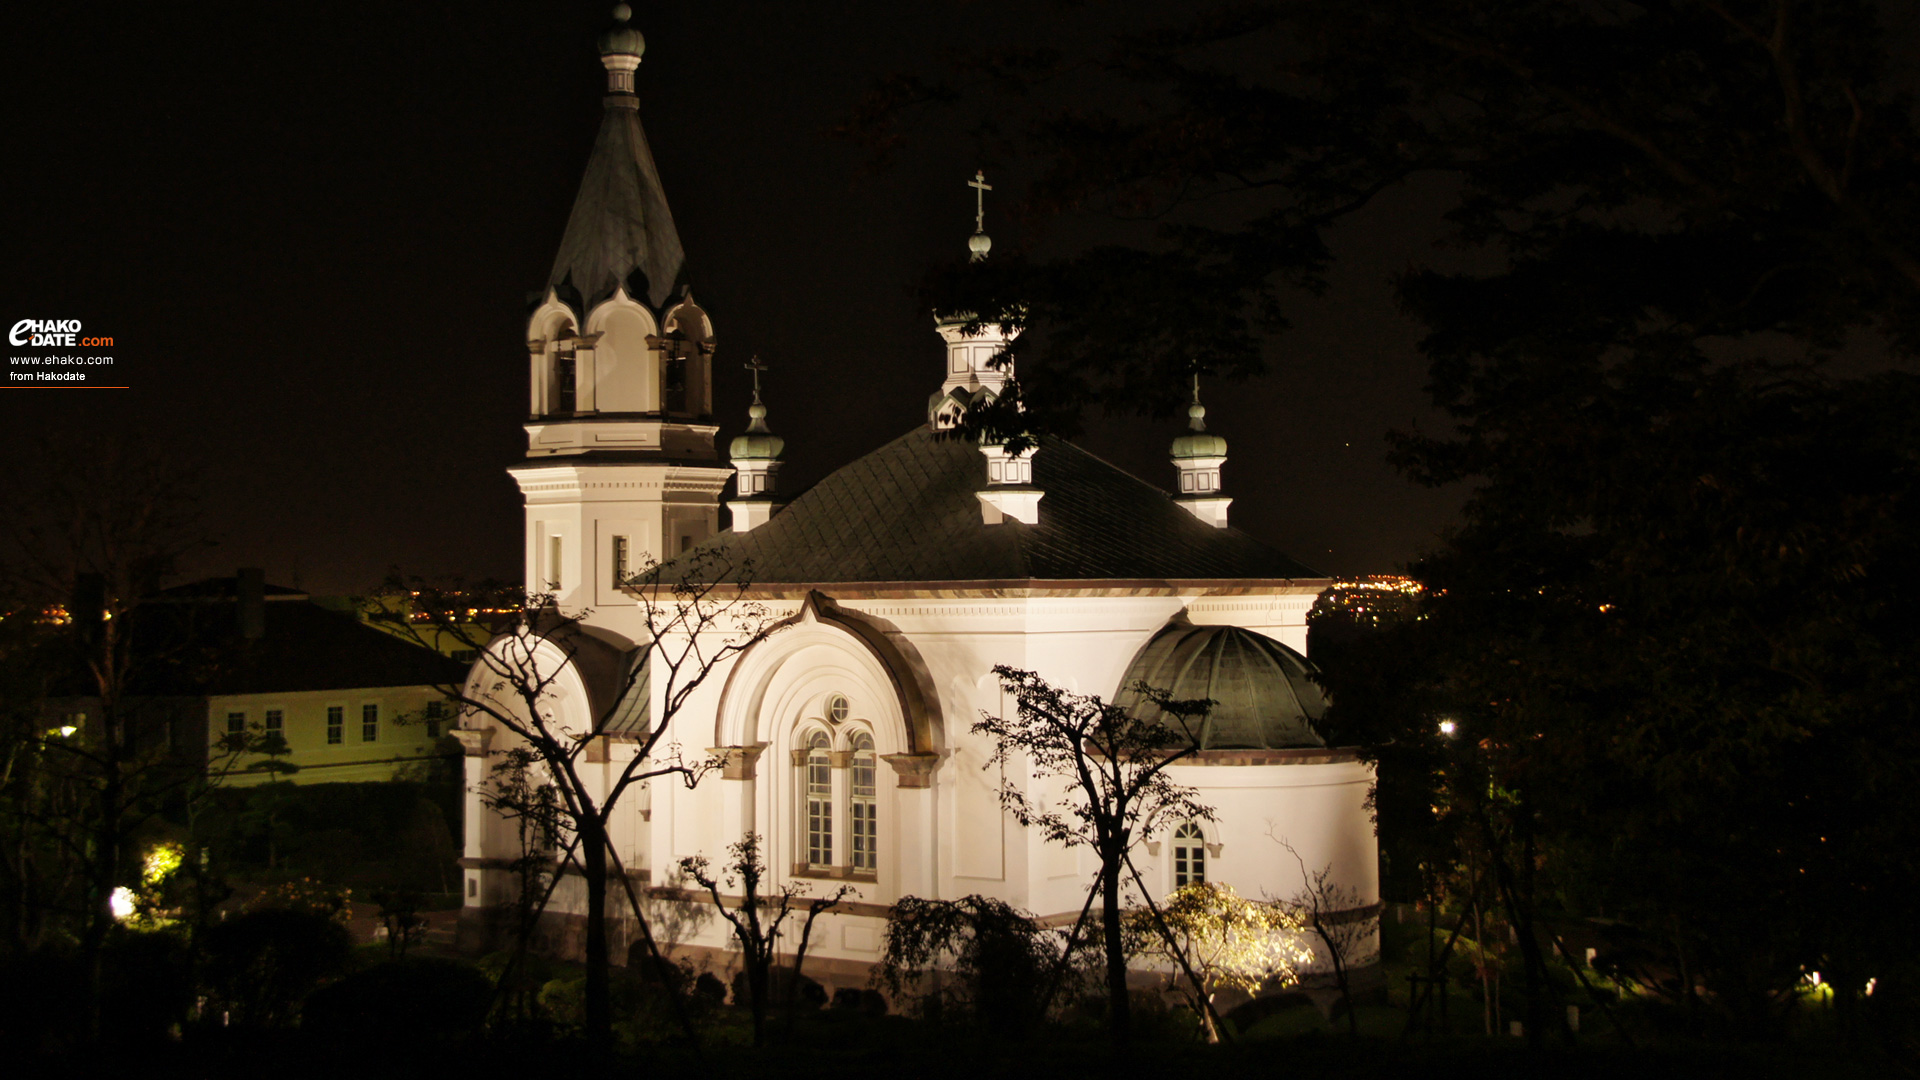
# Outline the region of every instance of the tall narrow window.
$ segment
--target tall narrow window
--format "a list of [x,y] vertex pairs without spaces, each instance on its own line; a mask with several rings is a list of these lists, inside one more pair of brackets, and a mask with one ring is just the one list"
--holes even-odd
[[284,711],[279,709],[270,709],[265,711],[264,724],[266,733],[270,735],[284,735]]
[[616,586],[625,584],[629,573],[629,537],[615,534],[612,538],[612,580]]
[[686,384],[687,362],[684,357],[670,353],[666,356],[663,368],[663,410],[670,413],[683,413],[687,411],[687,388]]
[[1206,882],[1206,853],[1204,837],[1199,827],[1194,822],[1187,822],[1177,829],[1173,838],[1173,850],[1174,884],[1176,888],[1190,884]]
[[853,749],[850,792],[851,868],[857,872],[873,873],[877,871],[877,839],[876,762],[873,739],[866,732],[856,732],[850,741]]
[[562,571],[563,538],[559,535],[549,536],[548,549],[547,583],[550,590],[559,591],[563,580]]
[[817,731],[808,736],[803,768],[805,789],[806,864],[815,868],[830,868],[833,861],[832,767],[829,753],[830,741],[826,733]]
[[554,371],[555,377],[555,389],[556,413],[572,413],[576,411],[576,366],[574,353],[570,351],[556,354]]
[[363,705],[362,714],[362,741],[370,743],[377,741],[379,729],[379,706],[375,704]]
[[440,730],[446,714],[445,703],[440,701],[428,702],[425,708],[425,720],[426,736],[429,741],[436,740],[440,737]]
[[328,745],[341,745],[344,741],[344,706],[328,706],[326,710],[326,740]]
[[244,735],[246,731],[246,712],[227,712],[226,719],[226,726],[227,734],[234,736]]

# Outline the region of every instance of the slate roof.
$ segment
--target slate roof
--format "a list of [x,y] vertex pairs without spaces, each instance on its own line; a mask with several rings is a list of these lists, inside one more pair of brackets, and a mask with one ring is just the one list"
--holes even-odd
[[629,294],[660,311],[687,281],[684,254],[633,99],[626,95],[611,95],[548,282],[563,299],[581,305],[582,313],[612,294],[618,285],[626,284]]
[[722,533],[706,545],[723,548],[734,561],[752,559],[750,577],[755,584],[1060,580],[1313,579],[1323,575],[1233,528],[1217,529],[1198,520],[1162,490],[1061,439],[1043,439],[1034,462],[1034,485],[1044,490],[1036,526],[1012,520],[986,526],[976,492],[987,486],[983,457],[969,440],[939,438],[925,426],[920,427],[829,475],[759,527],[743,534]]

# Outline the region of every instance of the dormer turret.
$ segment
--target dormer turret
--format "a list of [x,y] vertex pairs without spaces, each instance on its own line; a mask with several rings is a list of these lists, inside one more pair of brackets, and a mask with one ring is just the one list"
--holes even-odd
[[[928,401],[928,423],[938,430],[956,427],[967,411],[985,397],[997,396],[1013,373],[1010,362],[994,363],[1020,331],[1008,332],[992,322],[969,334],[965,328],[976,319],[971,312],[936,314],[936,329],[946,344],[945,375],[940,389]],[[969,262],[984,262],[991,248],[991,240],[984,230],[984,193],[993,188],[985,182],[983,171],[967,184],[976,191],[976,228],[969,240]]]
[[734,439],[730,446],[730,458],[735,474],[736,497],[728,502],[734,532],[745,532],[764,524],[779,507],[774,498],[784,440],[771,433],[765,422],[767,410],[761,399],[760,374],[767,368],[756,356],[745,366],[753,373],[753,401],[748,411],[750,422],[746,432]]
[[1226,528],[1231,498],[1222,496],[1221,471],[1227,456],[1227,440],[1207,432],[1204,419],[1206,411],[1199,399],[1199,377],[1195,374],[1193,399],[1189,409],[1189,433],[1173,440],[1171,448],[1172,462],[1178,472],[1178,493],[1175,501],[1201,520],[1218,528]]

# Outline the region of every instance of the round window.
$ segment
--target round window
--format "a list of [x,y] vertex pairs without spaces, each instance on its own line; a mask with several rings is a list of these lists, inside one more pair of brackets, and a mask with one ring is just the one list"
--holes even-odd
[[850,712],[849,700],[842,694],[834,693],[827,698],[825,709],[827,718],[832,722],[837,724],[846,720]]

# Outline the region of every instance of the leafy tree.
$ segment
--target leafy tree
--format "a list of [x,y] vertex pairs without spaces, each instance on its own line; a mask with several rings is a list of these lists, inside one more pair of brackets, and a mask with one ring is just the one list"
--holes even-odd
[[[1519,936],[1533,1036],[1543,1032],[1552,917],[1606,911],[1664,940],[1691,1007],[1761,1029],[1786,1005],[1801,970],[1841,971],[1839,1007],[1863,1008],[1867,968],[1879,972],[1873,1011],[1920,1014],[1920,950],[1894,899],[1912,888],[1915,816],[1883,799],[1911,784],[1913,631],[1898,599],[1912,594],[1915,377],[1899,368],[1920,346],[1920,125],[1903,72],[1914,26],[1905,8],[1859,0],[1697,0],[1573,5],[1546,0],[1303,0],[1282,5],[1217,7],[1123,30],[1092,48],[991,53],[948,80],[894,80],[858,129],[871,134],[924,101],[992,102],[988,142],[1037,162],[1030,213],[1102,207],[1152,222],[1129,250],[1002,258],[937,275],[928,293],[936,306],[1048,329],[1019,337],[1018,421],[985,410],[971,420],[985,429],[1070,430],[1081,406],[1173,407],[1193,370],[1244,374],[1257,368],[1262,328],[1280,328],[1292,286],[1319,287],[1334,264],[1326,230],[1409,184],[1444,206],[1445,255],[1421,259],[1392,283],[1404,310],[1424,326],[1431,395],[1449,427],[1394,437],[1394,461],[1416,481],[1470,486],[1463,524],[1414,573],[1427,588],[1420,619],[1391,628],[1325,667],[1336,704],[1328,719],[1379,747],[1381,832],[1435,881],[1471,849]],[[1113,320],[1108,300],[1140,314]]]
[[165,813],[191,806],[206,791],[208,770],[218,771],[248,746],[244,737],[214,748],[211,765],[197,746],[175,745],[174,735],[195,730],[166,697],[207,674],[220,660],[196,636],[193,614],[152,603],[161,584],[188,554],[203,548],[194,478],[184,468],[154,459],[129,442],[53,445],[19,463],[0,482],[0,679],[5,727],[0,730],[0,812],[8,842],[0,859],[0,905],[6,910],[6,944],[17,959],[38,949],[77,945],[85,998],[79,1013],[90,1038],[101,1035],[102,954],[116,923],[114,896],[140,885],[138,838]]
[[[851,885],[840,885],[833,893],[818,899],[805,898],[805,883],[786,883],[770,898],[760,892],[767,869],[760,854],[760,835],[751,833],[728,847],[731,859],[716,879],[705,856],[693,856],[680,859],[679,870],[708,893],[714,906],[731,927],[741,950],[756,1045],[764,1043],[765,1022],[774,990],[774,975],[782,926],[799,905],[805,907],[787,983],[786,1006],[791,1013],[800,990],[804,960],[816,918],[834,908],[855,891]],[[731,907],[721,889],[723,880],[727,890],[739,889],[737,905]]]
[[233,1026],[257,1028],[283,1028],[295,1025],[306,996],[345,970],[352,949],[348,933],[339,920],[318,911],[286,907],[265,907],[230,918],[211,927],[204,936],[205,963],[204,975],[211,993],[209,1008],[220,1011]]
[[953,108],[970,118],[982,158],[1021,160],[1035,177],[1012,215],[1032,228],[1069,212],[1107,217],[1103,243],[1044,257],[1004,241],[990,260],[938,270],[926,287],[932,306],[1046,331],[1017,337],[1018,377],[998,408],[977,411],[969,423],[1005,435],[1073,431],[1085,405],[1170,414],[1195,371],[1243,378],[1263,371],[1262,347],[1302,292],[1324,290],[1336,260],[1327,233],[1410,183],[1442,207],[1446,244],[1475,269],[1460,273],[1417,264],[1394,283],[1402,301],[1427,327],[1437,398],[1461,399],[1484,363],[1512,371],[1540,362],[1539,344],[1561,342],[1592,358],[1619,349],[1699,356],[1769,334],[1823,352],[1863,327],[1904,355],[1920,340],[1920,214],[1911,195],[1920,138],[1893,44],[1914,31],[1897,7],[1860,0],[1681,0],[1667,3],[1574,5],[1545,0],[1299,0],[1281,5],[1212,4],[1170,15],[1163,6],[1101,5],[1109,33],[1077,46],[1020,42],[968,51],[949,72],[887,78],[841,132],[886,153],[927,108]]
[[1251,995],[1266,987],[1296,983],[1298,966],[1311,960],[1313,951],[1304,944],[1305,923],[1285,908],[1240,897],[1229,885],[1201,881],[1180,887],[1162,903],[1157,921],[1144,912],[1134,913],[1131,928],[1143,954],[1190,967],[1194,977],[1186,981],[1170,980],[1205,1028],[1209,1042],[1220,1042],[1222,1033],[1212,999],[1223,987]]
[[[915,996],[923,1013],[944,1019],[963,1017],[996,1034],[1017,1038],[1029,1032],[1050,1010],[1058,965],[1065,961],[1056,934],[1030,915],[994,898],[971,895],[952,901],[904,897],[889,909],[885,951],[873,974],[873,981],[897,1000]],[[933,987],[926,986],[928,972],[938,969],[944,977]]]
[[1132,688],[1158,715],[1149,720],[1095,697],[1056,689],[1035,673],[997,664],[993,671],[1017,705],[1011,719],[984,714],[971,730],[992,740],[994,749],[987,766],[1063,785],[1057,801],[1002,778],[1000,803],[1022,826],[1036,828],[1045,841],[1071,847],[1089,846],[1096,854],[1111,1035],[1118,1044],[1130,1040],[1130,1024],[1122,875],[1134,845],[1172,821],[1214,820],[1214,811],[1196,800],[1194,790],[1171,781],[1166,768],[1199,750],[1200,722],[1211,703],[1175,700],[1168,693],[1142,684]]
[[[516,744],[495,753],[519,753],[526,780],[518,787],[542,799],[550,792],[555,815],[551,827],[560,859],[578,868],[586,892],[584,1022],[588,1040],[605,1048],[612,1040],[608,887],[616,881],[626,894],[631,916],[656,956],[645,911],[609,839],[608,825],[619,802],[636,785],[675,776],[691,786],[716,763],[683,760],[669,734],[682,706],[713,672],[775,630],[765,607],[746,599],[752,568],[733,564],[725,553],[702,548],[666,566],[649,563],[626,584],[645,620],[641,642],[616,660],[615,682],[603,708],[580,723],[554,704],[562,676],[596,666],[611,647],[586,630],[586,612],[562,612],[551,594],[392,579],[386,591],[408,596],[409,604],[373,604],[370,617],[401,636],[422,644],[466,631],[473,608],[486,607],[511,612],[510,625],[482,650],[464,685],[439,688],[456,707],[463,728],[491,725],[513,736]],[[608,748],[607,733],[620,730],[636,709],[647,713],[616,769],[587,768],[590,753]],[[518,816],[528,811],[496,784],[489,804]],[[553,886],[549,881],[534,910],[543,910]]]

